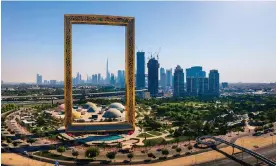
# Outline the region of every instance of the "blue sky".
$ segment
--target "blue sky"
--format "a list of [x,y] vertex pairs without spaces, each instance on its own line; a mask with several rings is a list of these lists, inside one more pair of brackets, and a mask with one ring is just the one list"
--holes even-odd
[[[64,76],[64,65],[63,61],[64,55],[64,14],[97,14],[127,16],[135,17],[136,46],[140,50],[144,50],[149,57],[148,52],[155,52],[162,48],[159,56],[161,68],[175,68],[177,64],[184,68],[188,68],[195,65],[202,65],[207,72],[211,69],[219,69],[221,81],[238,82],[276,82],[276,8],[276,2],[2,2],[2,57],[1,61],[2,79],[7,82],[35,82],[37,72],[42,74],[44,79],[53,79],[62,80]],[[115,73],[119,69],[124,69],[124,27],[85,25],[73,25],[73,75],[79,70],[86,79],[86,75],[100,72],[105,76],[106,59],[109,58],[110,70]]]

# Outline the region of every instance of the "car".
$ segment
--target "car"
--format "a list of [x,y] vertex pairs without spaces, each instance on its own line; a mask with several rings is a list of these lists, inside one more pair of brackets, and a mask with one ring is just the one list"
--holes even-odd
[[23,154],[27,156],[29,156],[28,152],[26,151],[24,151]]
[[155,150],[159,152],[162,150],[159,148],[157,149]]
[[258,132],[257,132],[252,135],[254,136],[259,136],[263,134],[259,132]]
[[190,155],[192,153],[190,152],[186,152],[185,155]]

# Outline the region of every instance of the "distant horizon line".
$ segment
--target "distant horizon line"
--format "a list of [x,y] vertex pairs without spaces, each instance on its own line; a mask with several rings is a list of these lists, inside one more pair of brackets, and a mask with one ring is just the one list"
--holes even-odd
[[[232,82],[222,81],[219,83],[227,82],[229,84],[276,84],[276,80],[275,82]],[[1,82],[1,85],[6,84],[23,84],[21,83],[28,84],[33,84],[37,85],[37,83],[35,82],[4,82],[4,80],[2,84]],[[50,85],[45,83],[41,83],[43,84],[39,84],[42,85]],[[60,82],[63,80],[57,80],[56,81]]]

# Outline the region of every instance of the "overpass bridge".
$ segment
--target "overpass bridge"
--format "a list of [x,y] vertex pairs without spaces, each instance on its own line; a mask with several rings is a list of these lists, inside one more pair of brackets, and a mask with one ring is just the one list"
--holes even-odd
[[[235,144],[224,140],[220,138],[217,138],[213,136],[201,136],[196,138],[196,142],[199,144],[201,144],[205,145],[209,147],[213,147],[223,143],[232,147],[234,153],[234,148],[238,149],[249,154],[250,155],[254,157],[258,160],[260,160],[269,165],[270,166],[276,166],[276,163],[261,155],[253,151],[248,149]],[[210,141],[205,141],[207,139]]]

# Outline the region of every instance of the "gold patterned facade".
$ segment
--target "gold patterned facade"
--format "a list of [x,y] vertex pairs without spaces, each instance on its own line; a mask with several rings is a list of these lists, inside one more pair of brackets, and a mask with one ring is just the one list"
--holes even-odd
[[[134,17],[109,16],[103,15],[93,15],[71,14],[65,14],[64,17],[64,75],[65,79],[64,84],[65,116],[65,124],[66,130],[70,125],[70,127],[74,126],[73,122],[72,113],[72,105],[73,107],[72,98],[72,24],[84,24],[103,25],[124,26],[126,27],[125,36],[126,40],[125,53],[126,92],[126,111],[126,119],[128,126],[129,124],[134,131],[135,125],[135,73],[135,27],[135,21]],[[107,124],[101,123],[83,123],[84,128],[89,125],[98,125],[102,126]],[[118,124],[113,125],[119,125],[122,123],[118,122]],[[79,124],[76,126],[80,126],[83,124]]]

